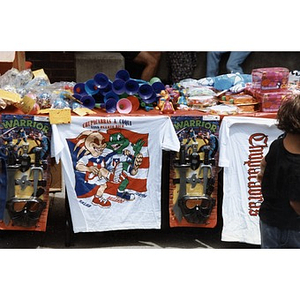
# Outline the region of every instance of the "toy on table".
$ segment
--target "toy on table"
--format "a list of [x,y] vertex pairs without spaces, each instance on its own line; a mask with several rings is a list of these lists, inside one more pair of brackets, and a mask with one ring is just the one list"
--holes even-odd
[[[167,89],[160,92],[160,95],[158,103],[156,107],[156,109],[157,109],[164,113],[174,113],[175,110],[173,104],[172,105],[173,99],[178,99],[177,94],[176,95],[177,98],[174,98],[174,93],[173,95],[172,92],[173,91],[168,88]],[[171,92],[171,94],[170,94],[169,92]],[[172,94],[172,96],[172,99],[171,96]]]
[[[126,69],[122,69],[116,72],[114,80],[110,80],[106,74],[102,73],[97,73],[93,78],[88,80],[85,82],[78,82],[74,87],[74,92],[73,96],[80,101],[86,106],[86,100],[90,99],[90,109],[94,99],[94,107],[98,108],[102,108],[106,110],[106,112],[112,113],[117,111],[120,113],[128,113],[136,111],[140,106],[147,111],[154,109],[154,105],[158,100],[158,95],[165,87],[164,85],[158,77],[153,77],[149,82],[139,79],[135,79],[131,78],[129,73]],[[125,105],[121,103],[118,106],[118,102],[122,99],[128,99],[132,104],[132,109],[122,109],[120,107]],[[126,108],[130,106],[129,102],[127,100]],[[137,106],[136,98],[140,102]],[[122,100],[123,103],[126,101]]]

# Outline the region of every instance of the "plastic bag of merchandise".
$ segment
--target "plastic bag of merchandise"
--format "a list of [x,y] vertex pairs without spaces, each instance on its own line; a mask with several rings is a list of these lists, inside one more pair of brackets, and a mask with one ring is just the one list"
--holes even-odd
[[4,73],[4,74],[0,76],[0,88],[4,89],[3,88],[8,85],[12,85],[13,86],[16,78],[19,73],[19,71],[17,69],[13,68]]
[[213,97],[217,95],[216,94],[212,89],[213,88],[203,86],[199,86],[197,87],[191,87],[188,92],[188,94],[190,97],[199,96],[209,96]]
[[50,81],[47,75],[45,74],[43,69],[38,70],[34,71],[33,70],[31,80],[28,81],[20,88],[19,93],[23,96],[28,93],[36,93],[40,88],[41,87],[49,86],[50,85]]
[[225,115],[230,115],[238,113],[239,111],[238,107],[234,105],[230,105],[221,104],[213,106],[207,108],[207,112],[212,114]]
[[55,94],[46,87],[42,88],[41,86],[41,88],[36,90],[35,95],[37,104],[39,105],[41,109],[46,109],[51,107],[56,98]]
[[35,77],[24,86],[24,89],[28,91],[33,91],[39,87],[43,86],[47,86],[51,84],[50,83],[49,79],[48,79],[41,77]]
[[15,80],[15,86],[18,88],[22,88],[27,84],[33,79],[33,74],[31,70],[29,69],[25,69],[27,70],[23,70],[18,73]]
[[17,69],[12,69],[10,70],[9,70],[1,76],[0,77],[0,88],[6,91],[14,93],[17,93],[17,90],[15,84],[16,79],[19,72]]
[[193,97],[188,97],[187,102],[188,106],[192,108],[193,109],[201,109],[215,105],[216,105],[217,101],[215,97],[209,96],[191,96]]
[[69,98],[68,97],[67,93],[62,92],[59,94],[55,94],[55,96],[54,100],[52,104],[52,108],[56,109],[60,109],[71,108],[71,102]]
[[188,78],[186,79],[184,79],[179,82],[179,84],[183,87],[187,89],[190,89],[192,87],[199,86],[198,81],[196,79]]
[[6,90],[10,90],[14,89],[17,91],[25,85],[30,81],[32,80],[33,76],[33,75],[30,69],[19,71],[17,69],[13,68],[4,73],[0,78],[0,87]]
[[35,96],[36,101],[39,105],[41,109],[46,109],[52,107],[55,103],[55,106],[65,106],[65,104],[61,100],[62,96],[61,98],[62,93],[67,91],[68,93],[72,94],[73,92],[73,88],[75,84],[74,82],[55,82],[55,83],[47,85],[41,85],[35,86],[30,89],[30,94]]
[[205,107],[216,105],[217,101],[216,94],[210,87],[203,87],[197,86],[199,87],[191,87],[188,92],[188,96],[187,103],[192,109],[201,109]]
[[74,82],[68,82],[62,81],[60,82],[56,82],[49,85],[48,88],[53,90],[54,91],[58,92],[65,91],[71,91],[69,92],[73,93],[73,90],[76,83]]

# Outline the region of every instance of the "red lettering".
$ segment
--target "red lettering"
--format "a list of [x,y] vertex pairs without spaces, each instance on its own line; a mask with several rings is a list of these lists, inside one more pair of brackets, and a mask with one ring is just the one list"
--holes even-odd
[[[263,199],[261,192],[261,184],[257,180],[256,176],[259,172],[260,168],[260,163],[263,157],[263,149],[267,146],[268,140],[268,136],[263,133],[255,133],[250,136],[248,140],[249,140],[249,151],[248,160],[243,163],[248,166],[248,204],[249,212],[248,210],[250,216],[257,216]],[[257,200],[254,202],[250,200]]]

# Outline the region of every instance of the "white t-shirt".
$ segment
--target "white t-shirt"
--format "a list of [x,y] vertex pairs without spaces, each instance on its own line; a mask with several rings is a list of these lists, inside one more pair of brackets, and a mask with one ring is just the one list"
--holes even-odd
[[71,124],[52,125],[52,157],[55,157],[57,162],[61,160],[63,168],[63,173],[69,201],[74,233],[87,232],[132,229],[158,229],[161,225],[161,184],[162,150],[179,151],[179,141],[169,116],[132,117],[128,116],[104,117],[96,117],[72,117]]
[[220,140],[219,166],[224,168],[223,187],[223,203],[222,207],[223,225],[221,240],[231,242],[243,242],[251,244],[260,244],[259,218],[258,214],[260,205],[263,200],[261,195],[260,184],[257,180],[256,176],[260,169],[260,161],[266,154],[272,141],[282,134],[282,131],[278,130],[275,124],[277,120],[268,118],[240,117],[229,116],[223,118],[220,128],[219,136]]

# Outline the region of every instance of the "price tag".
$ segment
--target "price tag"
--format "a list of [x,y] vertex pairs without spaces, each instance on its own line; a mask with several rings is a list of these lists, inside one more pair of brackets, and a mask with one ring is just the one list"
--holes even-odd
[[71,123],[71,109],[51,109],[49,112],[49,116],[50,124],[66,124]]
[[77,115],[82,116],[94,114],[96,114],[96,112],[92,111],[92,110],[85,107],[80,107],[78,108],[77,108],[73,110]]
[[15,106],[20,109],[20,110],[26,114],[29,114],[32,110],[36,102],[35,100],[28,96],[24,96],[22,101],[16,104]]
[[8,101],[14,103],[18,103],[22,101],[22,99],[20,95],[16,93],[7,91],[5,90],[0,89],[0,99],[1,97],[4,101]]

